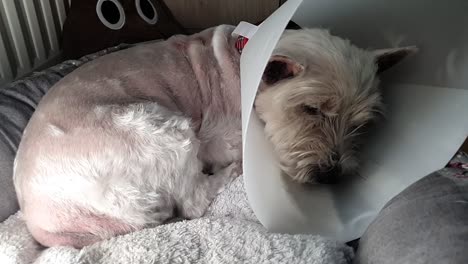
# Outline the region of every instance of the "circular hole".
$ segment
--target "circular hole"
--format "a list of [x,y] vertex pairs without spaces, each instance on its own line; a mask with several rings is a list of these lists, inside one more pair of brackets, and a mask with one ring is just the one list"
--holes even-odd
[[115,0],[98,0],[96,7],[96,11],[99,18],[102,23],[107,27],[114,30],[118,30],[122,28],[125,23],[125,14],[122,6],[119,1]]
[[141,8],[143,12],[143,13],[147,18],[154,19],[155,15],[156,15],[152,5],[148,0],[144,0],[142,1],[140,0]]
[[138,14],[143,20],[149,24],[153,25],[156,24],[158,17],[156,9],[152,2],[149,0],[136,0],[135,2]]
[[108,22],[112,24],[116,24],[120,19],[120,14],[118,9],[116,5],[110,1],[104,1],[101,7],[101,11],[104,17]]

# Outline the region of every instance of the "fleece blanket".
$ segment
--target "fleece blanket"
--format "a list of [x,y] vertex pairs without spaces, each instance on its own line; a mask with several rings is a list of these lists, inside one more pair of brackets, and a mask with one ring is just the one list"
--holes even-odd
[[203,217],[199,219],[179,221],[117,237],[91,245],[80,250],[66,247],[44,248],[37,244],[28,232],[20,212],[12,216],[0,225],[0,263],[5,264],[21,263],[58,264],[156,263],[279,263],[340,264],[351,263],[353,256],[353,250],[345,244],[312,235],[294,235],[270,233],[260,224],[249,206],[246,194],[244,190],[242,175],[226,187],[224,191],[217,197]]

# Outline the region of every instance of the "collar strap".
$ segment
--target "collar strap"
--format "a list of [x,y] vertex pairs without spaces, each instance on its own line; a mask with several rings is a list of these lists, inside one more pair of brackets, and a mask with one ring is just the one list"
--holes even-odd
[[232,33],[233,36],[237,36],[237,39],[235,43],[235,46],[239,53],[242,53],[242,51],[249,40],[256,32],[258,28],[256,25],[251,24],[247,22],[241,21]]
[[247,43],[249,39],[247,37],[239,36],[236,41],[235,44],[235,45],[236,48],[241,55],[242,51]]

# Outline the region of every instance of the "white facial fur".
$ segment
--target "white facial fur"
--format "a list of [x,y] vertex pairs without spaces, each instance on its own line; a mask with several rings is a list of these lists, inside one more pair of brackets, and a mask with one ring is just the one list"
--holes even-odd
[[385,70],[416,49],[408,48],[373,51],[367,51],[352,45],[349,41],[330,35],[328,31],[316,29],[286,31],[279,42],[265,71],[263,81],[255,102],[256,111],[265,123],[265,133],[274,145],[279,157],[282,170],[298,182],[312,182],[329,183],[336,182],[341,176],[354,172],[358,166],[356,155],[362,133],[366,125],[370,123],[382,109],[381,93],[378,88],[379,81],[377,74],[380,68]]

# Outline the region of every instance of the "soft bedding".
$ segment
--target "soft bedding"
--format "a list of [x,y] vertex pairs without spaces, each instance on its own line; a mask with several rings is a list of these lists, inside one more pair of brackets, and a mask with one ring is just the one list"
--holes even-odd
[[361,264],[391,264],[395,263],[404,264],[437,264],[441,263],[450,264],[457,264],[468,263],[468,155],[460,151],[446,167],[429,175],[410,186],[390,201],[381,211],[362,237],[360,243],[355,262]]
[[354,254],[351,248],[342,243],[312,235],[293,235],[269,233],[257,221],[248,204],[241,176],[234,181],[217,197],[204,217],[195,220],[181,221],[143,230],[97,243],[79,250],[65,247],[43,249],[36,244],[27,230],[21,218],[21,213],[16,214],[0,225],[0,264],[18,263],[67,264],[77,263],[81,264],[118,263],[279,263],[340,264],[351,263]]

